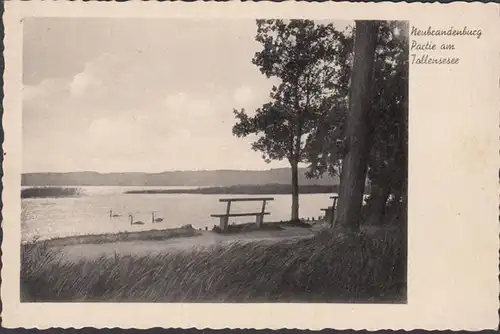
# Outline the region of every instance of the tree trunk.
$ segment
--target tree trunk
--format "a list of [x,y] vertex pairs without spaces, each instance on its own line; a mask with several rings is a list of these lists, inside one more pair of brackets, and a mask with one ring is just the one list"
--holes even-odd
[[[408,248],[408,175],[409,157],[408,153],[409,147],[409,125],[408,121],[409,116],[408,101],[409,85],[408,76],[408,72],[406,72],[406,78],[404,81],[405,85],[403,103],[404,107],[403,120],[403,143],[402,143],[405,160],[405,171],[404,180],[402,186],[402,217],[403,225],[402,229],[401,246],[403,254],[403,259],[401,262],[402,277],[407,278]],[[409,71],[409,65],[407,65],[406,71]],[[408,55],[409,50],[406,50]]]
[[291,221],[298,221],[299,219],[299,196],[298,175],[298,162],[294,161],[292,163],[291,161],[292,179],[292,198],[291,217]]
[[360,223],[362,202],[366,180],[368,148],[367,141],[369,129],[368,115],[370,110],[372,80],[373,76],[373,67],[377,37],[377,24],[373,21],[356,21],[356,36],[354,48],[354,61],[351,76],[349,107],[349,113],[347,121],[347,152],[343,162],[336,225],[350,231],[358,231]]

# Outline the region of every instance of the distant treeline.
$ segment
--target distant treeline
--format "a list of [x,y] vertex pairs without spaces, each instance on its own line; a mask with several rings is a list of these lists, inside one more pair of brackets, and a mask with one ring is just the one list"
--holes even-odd
[[[141,186],[194,186],[198,187],[209,186],[209,187],[216,186],[227,187],[241,184],[252,185],[259,185],[276,183],[285,184],[289,183],[291,179],[291,168],[277,168],[279,169],[261,170],[218,170],[196,171],[173,171],[158,173],[108,173],[86,172],[54,173],[27,173],[22,175],[22,185],[34,187],[49,186]],[[310,179],[306,177],[306,169],[299,169],[299,184],[308,185],[330,185],[339,183],[339,178],[326,176],[318,179]]]
[[[224,187],[212,187],[192,189],[158,189],[136,190],[126,191],[125,194],[218,194],[251,195],[282,194],[292,194],[292,187],[288,184],[268,184],[266,185],[243,185]],[[338,192],[338,185],[305,185],[299,187],[299,191],[304,194],[323,193],[333,193]]]
[[76,196],[80,195],[80,188],[56,187],[35,187],[33,188],[27,188],[21,190],[21,198],[50,198],[69,197]]

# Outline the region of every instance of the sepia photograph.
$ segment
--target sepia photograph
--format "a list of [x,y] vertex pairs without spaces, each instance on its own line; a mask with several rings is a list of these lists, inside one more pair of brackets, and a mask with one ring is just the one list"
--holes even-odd
[[29,18],[24,21],[22,135],[21,302],[251,302],[406,303],[408,139],[408,22],[400,21],[265,19],[250,20],[75,18]]
[[438,4],[263,2],[194,3],[170,2],[90,3],[86,2],[6,2],[4,16],[3,170],[1,272],[2,326],[9,328],[121,328],[361,330],[485,330],[499,327],[499,307],[498,140],[499,6],[494,4]]

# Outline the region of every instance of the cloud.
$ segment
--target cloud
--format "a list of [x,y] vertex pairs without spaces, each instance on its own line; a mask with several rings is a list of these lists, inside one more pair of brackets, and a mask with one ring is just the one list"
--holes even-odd
[[77,97],[83,97],[87,90],[91,85],[96,83],[96,82],[89,73],[85,72],[81,72],[75,76],[69,85],[70,87],[70,92],[72,96]]
[[[80,48],[95,48],[85,54],[93,56],[65,67],[65,76],[46,77],[37,84],[25,85],[23,95],[23,168],[27,171],[61,171],[82,170],[111,171],[158,171],[178,169],[252,168],[270,168],[261,160],[261,155],[250,150],[250,139],[240,139],[231,135],[234,122],[233,108],[256,109],[266,102],[272,82],[262,75],[250,61],[257,47],[254,42],[255,25],[253,21],[237,25],[212,27],[213,24],[185,23],[185,35],[148,37],[129,31],[135,36],[134,43],[130,42],[130,34],[121,36],[119,26],[114,27],[114,39],[96,46],[87,38],[81,47],[73,42],[71,54],[78,58]],[[78,27],[79,36],[85,34],[83,25]],[[33,51],[32,57],[45,57]],[[62,72],[44,70],[45,74]],[[59,45],[58,40],[45,42]]]
[[170,94],[166,96],[164,103],[167,110],[178,111],[182,108],[185,107],[186,99],[187,101],[187,96],[185,93],[179,92],[178,93]]
[[124,127],[127,123],[120,122],[116,122],[116,120],[112,120],[108,118],[100,118],[92,121],[90,125],[88,130],[90,136],[95,137],[101,138],[105,137],[114,137],[118,135],[127,135],[127,130],[128,126]]
[[42,81],[36,85],[23,85],[23,101],[27,101],[39,99],[39,98],[44,99],[51,98],[56,95],[60,97],[66,93],[67,93],[68,89],[66,80],[53,78],[49,78]]

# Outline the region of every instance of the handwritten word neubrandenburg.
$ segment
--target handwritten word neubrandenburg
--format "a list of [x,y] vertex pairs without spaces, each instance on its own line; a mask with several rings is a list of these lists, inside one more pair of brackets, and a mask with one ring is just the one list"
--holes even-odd
[[448,29],[435,29],[430,26],[426,29],[419,29],[413,26],[411,30],[411,35],[416,36],[474,36],[478,39],[481,37],[482,33],[481,29],[472,30],[467,28],[466,26],[461,29],[457,29],[452,26]]

